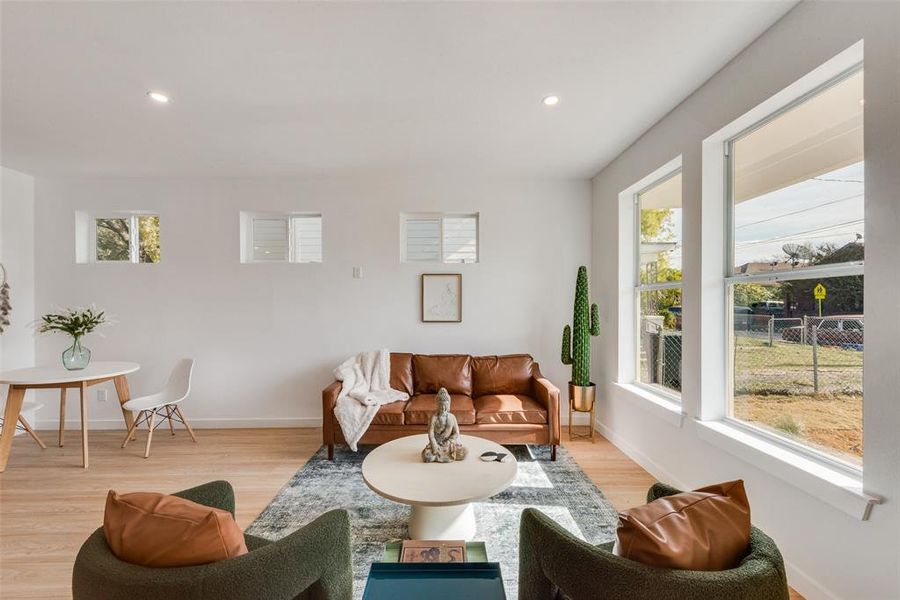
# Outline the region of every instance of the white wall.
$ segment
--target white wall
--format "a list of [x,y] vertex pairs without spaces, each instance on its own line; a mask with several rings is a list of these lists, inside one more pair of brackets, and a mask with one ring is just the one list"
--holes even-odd
[[0,370],[32,366],[35,358],[35,338],[31,324],[35,318],[34,221],[34,181],[31,176],[3,167],[0,171],[0,261],[5,267],[10,285],[10,300],[12,307],[9,326],[0,337]]
[[[185,406],[186,415],[199,426],[318,425],[321,415],[321,389],[332,381],[331,371],[346,355],[379,347],[424,353],[533,353],[550,379],[563,387],[569,375],[557,356],[562,327],[570,318],[577,266],[590,262],[590,182],[557,180],[487,180],[463,176],[349,180],[230,179],[181,180],[113,179],[83,181],[37,179],[37,306],[40,314],[54,306],[98,304],[119,322],[85,341],[95,360],[131,360],[143,365],[130,381],[133,395],[161,387],[175,359],[188,355],[197,358],[193,396]],[[162,263],[154,265],[74,263],[75,210],[138,209],[160,212]],[[323,214],[324,264],[240,264],[239,259],[239,211],[319,211]],[[459,266],[400,264],[399,215],[401,211],[480,212],[480,263]],[[437,271],[463,273],[463,322],[459,324],[420,324],[419,274]],[[91,403],[92,427],[121,427],[121,418],[111,390],[109,404]],[[62,337],[42,336],[38,343],[38,363],[56,362],[67,341]],[[38,424],[52,428],[57,419],[53,401],[48,401]],[[362,266],[364,279],[352,279],[352,266]]]
[[[900,598],[900,401],[900,371],[897,367],[897,342],[900,338],[900,280],[896,257],[900,256],[900,30],[900,3],[806,2],[795,8],[594,178],[593,278],[606,334],[600,338],[594,363],[603,389],[599,420],[603,432],[656,476],[686,487],[741,477],[747,484],[756,523],[775,538],[788,562],[791,583],[810,599],[832,598],[884,600]],[[860,521],[786,482],[699,439],[693,418],[700,414],[701,365],[700,335],[706,312],[701,304],[700,272],[705,255],[722,252],[719,246],[704,248],[700,229],[701,141],[846,48],[865,38],[866,263],[865,484],[866,491],[885,497],[885,504],[875,507],[870,521]],[[620,235],[631,235],[618,230],[619,193],[680,153],[683,157],[684,227],[684,349],[683,406],[688,416],[680,429],[646,411],[637,397],[612,385],[618,371],[617,263]]]

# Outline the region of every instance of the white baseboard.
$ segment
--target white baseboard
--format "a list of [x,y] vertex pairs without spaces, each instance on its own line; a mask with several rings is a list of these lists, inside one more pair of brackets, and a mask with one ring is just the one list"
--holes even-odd
[[[219,428],[224,429],[237,428],[318,428],[322,426],[322,421],[321,417],[275,418],[258,417],[254,418],[196,418],[188,417],[190,425],[194,428],[201,429]],[[90,430],[124,430],[124,421],[120,419],[96,419],[88,421]],[[58,420],[38,420],[35,428],[39,430],[53,430],[58,428]],[[66,419],[66,430],[80,430],[81,425],[78,419]]]
[[681,489],[687,489],[687,486],[676,477],[631,444],[623,438],[598,420],[595,420],[595,430],[599,432],[625,454],[659,481],[672,485]]

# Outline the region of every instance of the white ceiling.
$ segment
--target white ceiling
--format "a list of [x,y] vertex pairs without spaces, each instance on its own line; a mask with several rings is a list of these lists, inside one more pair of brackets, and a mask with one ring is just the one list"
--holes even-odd
[[[2,2],[2,96],[0,161],[8,167],[41,176],[370,176],[396,172],[479,172],[517,176],[584,178],[594,174],[791,8],[794,2],[418,3],[24,2]],[[170,105],[153,104],[144,94],[152,88],[171,95]],[[561,96],[560,105],[548,110],[539,100],[550,92]]]

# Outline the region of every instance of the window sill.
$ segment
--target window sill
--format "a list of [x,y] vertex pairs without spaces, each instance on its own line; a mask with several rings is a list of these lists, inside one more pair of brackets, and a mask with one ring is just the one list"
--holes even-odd
[[873,506],[881,503],[883,499],[864,493],[862,479],[816,461],[721,421],[697,421],[699,438],[795,486],[853,517],[863,521],[868,520]]
[[655,415],[674,427],[681,428],[685,414],[680,403],[674,401],[666,397],[666,395],[636,384],[614,383],[614,386],[640,399],[638,405]]

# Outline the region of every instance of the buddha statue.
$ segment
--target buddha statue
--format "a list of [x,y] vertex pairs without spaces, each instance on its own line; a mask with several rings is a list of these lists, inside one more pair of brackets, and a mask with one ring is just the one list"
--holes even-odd
[[430,419],[428,430],[428,444],[422,452],[423,462],[430,463],[434,462],[445,463],[464,460],[468,450],[460,443],[460,434],[457,419],[450,411],[451,399],[449,394],[445,388],[440,388],[436,398],[436,411]]

